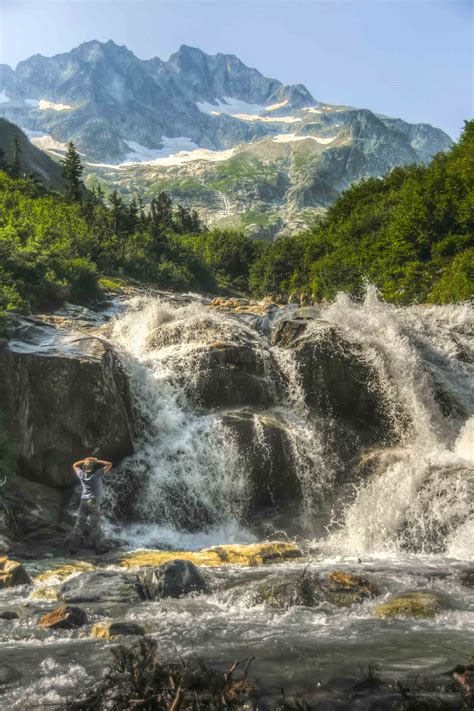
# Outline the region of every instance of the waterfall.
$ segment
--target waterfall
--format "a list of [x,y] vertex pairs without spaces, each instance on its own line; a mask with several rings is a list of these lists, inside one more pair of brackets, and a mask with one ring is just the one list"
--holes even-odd
[[364,301],[356,304],[342,294],[325,310],[324,317],[344,331],[349,338],[363,344],[366,356],[375,366],[387,391],[387,399],[399,398],[410,421],[410,427],[402,437],[401,446],[381,456],[379,466],[369,480],[357,483],[354,500],[341,517],[341,528],[329,536],[326,547],[330,550],[349,554],[399,550],[406,547],[429,552],[447,549],[454,554],[472,549],[472,523],[473,519],[474,459],[473,412],[474,400],[472,387],[474,372],[472,352],[473,314],[469,305],[431,306],[398,308],[379,301],[374,289],[369,289]]
[[[133,456],[126,461],[120,475],[122,481],[131,476],[139,493],[123,535],[137,545],[186,545],[190,547],[211,543],[253,540],[252,526],[247,523],[252,496],[281,500],[282,485],[298,491],[309,522],[321,515],[321,502],[335,504],[332,526],[323,540],[318,532],[318,545],[331,553],[356,554],[407,548],[426,551],[464,549],[471,528],[472,442],[472,312],[467,305],[397,307],[381,302],[371,287],[361,303],[341,295],[317,312],[304,331],[305,342],[318,342],[322,325],[336,329],[344,343],[345,357],[357,359],[373,374],[368,388],[378,392],[394,441],[373,453],[369,473],[359,474],[355,454],[367,456],[361,443],[356,453],[344,454],[338,420],[309,406],[294,348],[271,344],[272,321],[268,314],[260,319],[216,312],[197,296],[186,298],[138,297],[131,300],[123,314],[111,321],[108,335],[124,360],[144,429]],[[336,497],[344,485],[343,473],[354,485],[352,497]],[[276,321],[298,316],[294,306],[279,310]],[[222,357],[230,379],[222,378]]]

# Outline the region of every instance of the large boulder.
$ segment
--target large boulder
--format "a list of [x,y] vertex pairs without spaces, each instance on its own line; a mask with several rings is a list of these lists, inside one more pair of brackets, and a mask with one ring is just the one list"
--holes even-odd
[[105,570],[90,571],[71,578],[62,584],[59,590],[59,598],[66,603],[107,602],[136,602],[143,599],[136,582],[132,577],[124,573]]
[[29,349],[14,341],[0,340],[0,409],[5,412],[7,429],[17,454],[17,469],[29,479],[54,487],[66,487],[74,482],[70,463],[92,451],[99,451],[101,456],[116,461],[133,452],[133,413],[127,378],[118,359],[112,350],[97,340],[88,339],[67,351],[45,351]]
[[302,497],[302,487],[298,475],[298,465],[287,434],[285,425],[274,416],[264,413],[254,414],[243,412],[232,412],[223,416],[223,423],[235,439],[244,462],[249,484],[247,495],[247,515],[251,516],[262,509],[277,506]]
[[21,476],[15,476],[8,479],[5,489],[5,500],[14,512],[15,522],[17,532],[24,536],[34,532],[35,534],[50,530],[58,525],[62,518],[65,495],[64,491],[29,480]]
[[168,562],[155,569],[146,571],[142,576],[139,576],[139,580],[143,587],[147,599],[174,598],[179,598],[194,592],[204,592],[207,588],[206,581],[196,565],[188,560],[176,559]]
[[272,359],[272,355],[251,341],[243,342],[226,342],[218,340],[205,347],[198,357],[194,354],[196,368],[190,378],[187,372],[185,387],[188,397],[197,405],[204,408],[220,408],[246,406],[258,406],[267,407],[276,403],[275,379],[267,377],[267,367],[274,375],[278,370]]
[[293,348],[296,365],[300,374],[306,404],[311,411],[318,415],[331,418],[349,433],[353,434],[357,445],[386,444],[394,440],[393,413],[388,406],[379,376],[375,369],[367,360],[360,345],[349,341],[333,325],[321,320],[312,320],[310,327],[303,321],[280,322],[273,336],[274,344]]

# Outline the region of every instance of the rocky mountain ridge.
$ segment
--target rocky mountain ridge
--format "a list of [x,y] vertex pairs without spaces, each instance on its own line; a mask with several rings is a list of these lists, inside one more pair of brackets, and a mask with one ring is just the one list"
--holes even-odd
[[0,65],[0,114],[22,127],[33,143],[55,156],[63,155],[66,142],[74,139],[87,165],[88,181],[117,186],[124,193],[142,192],[146,199],[163,189],[182,202],[200,208],[208,223],[244,228],[257,236],[272,236],[304,226],[310,215],[325,209],[350,184],[367,176],[381,176],[397,165],[430,160],[437,152],[447,150],[453,141],[442,131],[427,124],[411,124],[366,110],[317,102],[303,85],[285,85],[250,68],[233,55],[208,55],[201,50],[183,45],[167,62],[157,58],[141,60],[125,47],[92,40],[66,53],[49,58],[37,55],[19,63],[15,70],[5,65]]

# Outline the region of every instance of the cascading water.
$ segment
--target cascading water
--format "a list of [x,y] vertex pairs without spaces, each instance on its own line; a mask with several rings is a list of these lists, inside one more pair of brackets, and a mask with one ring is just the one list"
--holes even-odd
[[[140,297],[131,301],[125,313],[111,323],[109,337],[126,361],[135,398],[144,423],[144,432],[134,456],[126,462],[124,477],[130,472],[141,481],[135,523],[124,530],[135,545],[184,543],[193,548],[205,543],[252,540],[250,529],[245,526],[251,480],[251,463],[226,415],[230,407],[217,399],[213,407],[202,408],[196,394],[210,351],[228,343],[252,352],[261,366],[257,382],[263,381],[269,400],[249,409],[245,403],[232,407],[232,416],[249,413],[255,457],[258,450],[264,473],[285,465],[273,462],[265,423],[276,421],[285,434],[285,448],[296,473],[307,513],[307,535],[311,537],[311,518],[319,515],[315,502],[333,499],[342,465],[338,442],[323,436],[329,420],[307,405],[301,374],[292,349],[270,344],[268,318],[250,321],[233,314],[216,313],[195,296],[183,301]],[[320,309],[315,320],[308,322],[303,339],[318,339],[322,323],[335,327],[345,340],[345,349],[358,355],[374,375],[369,387],[379,390],[386,420],[391,423],[393,446],[372,455],[371,474],[362,479],[353,473],[354,499],[335,511],[328,535],[317,543],[325,550],[349,555],[406,548],[433,551],[467,546],[471,507],[469,467],[472,463],[468,417],[473,410],[471,345],[472,313],[468,306],[398,308],[379,301],[374,290],[369,288],[364,302],[352,302],[345,294]],[[293,319],[295,308],[280,309],[276,320]]]
[[355,500],[345,513],[341,530],[329,536],[326,547],[347,554],[398,550],[405,547],[429,551],[447,550],[462,557],[472,552],[473,490],[474,480],[473,391],[472,386],[474,373],[472,352],[473,314],[469,305],[398,308],[379,301],[374,290],[370,288],[363,303],[354,303],[342,294],[324,311],[324,318],[337,325],[348,337],[363,345],[367,359],[374,364],[386,389],[387,400],[399,399],[410,422],[408,430],[401,434],[401,444],[392,452],[380,457],[380,467],[369,480],[357,485]]

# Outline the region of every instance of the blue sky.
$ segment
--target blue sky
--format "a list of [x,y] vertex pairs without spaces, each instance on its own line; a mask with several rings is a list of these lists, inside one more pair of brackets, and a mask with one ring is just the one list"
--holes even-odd
[[0,0],[0,62],[13,65],[35,53],[50,55],[66,51],[84,41],[112,39],[119,44],[124,44],[142,58],[157,56],[165,59],[182,44],[197,46],[209,53],[223,52],[236,54],[247,64],[286,83],[304,83],[317,100],[363,107],[415,122],[428,122],[441,127],[456,139],[466,118],[473,118],[474,6],[472,0],[150,0],[27,0]]

